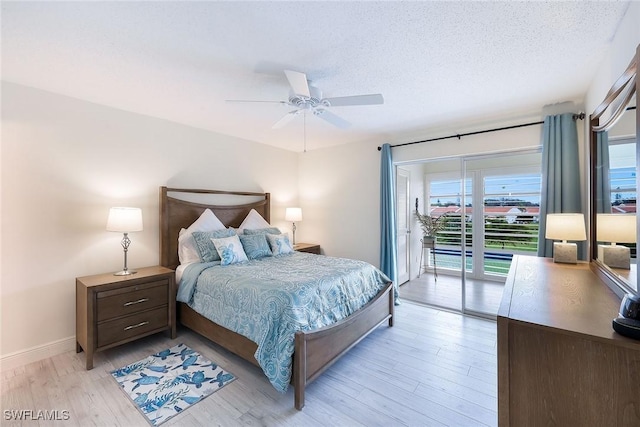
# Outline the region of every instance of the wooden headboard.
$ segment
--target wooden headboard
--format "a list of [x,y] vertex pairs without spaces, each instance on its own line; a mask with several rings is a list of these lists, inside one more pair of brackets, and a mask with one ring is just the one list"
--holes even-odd
[[[239,227],[242,222],[251,209],[255,209],[266,221],[270,223],[270,193],[238,192],[211,190],[169,188],[162,186],[160,190],[160,265],[173,269],[179,265],[178,250],[178,236],[181,228],[187,228],[207,209],[211,209],[221,222],[226,226]],[[228,205],[222,204],[209,204],[205,201],[201,202],[187,201],[179,197],[187,198],[199,195],[204,198],[219,196],[233,196],[234,200],[239,196],[246,196],[253,201],[248,203]]]

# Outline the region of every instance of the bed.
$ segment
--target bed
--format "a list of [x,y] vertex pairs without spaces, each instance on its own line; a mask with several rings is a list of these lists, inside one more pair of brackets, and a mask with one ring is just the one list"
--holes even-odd
[[[294,389],[294,404],[296,409],[301,410],[305,402],[305,388],[309,384],[351,348],[381,324],[387,321],[389,326],[393,326],[393,316],[394,304],[392,284],[387,282],[368,302],[348,316],[330,325],[311,330],[296,331],[294,335],[291,375],[290,381]],[[160,187],[160,255],[161,265],[175,270],[179,265],[178,250],[178,237],[181,229],[189,227],[206,209],[210,209],[225,226],[238,227],[252,209],[259,213],[266,221],[270,222],[270,193],[240,192],[194,189],[185,189]],[[261,366],[255,356],[259,345],[245,336],[219,325],[200,314],[186,303],[181,302],[177,304],[177,320],[183,325],[257,366]],[[216,200],[227,197],[233,203],[221,203]],[[299,257],[318,257],[310,254],[293,254]],[[214,199],[216,204],[211,204]]]

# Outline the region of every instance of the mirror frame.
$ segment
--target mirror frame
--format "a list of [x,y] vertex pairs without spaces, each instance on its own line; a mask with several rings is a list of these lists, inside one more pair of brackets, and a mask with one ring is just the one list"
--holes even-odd
[[[637,103],[640,98],[640,85],[637,81],[637,72],[640,59],[640,45],[638,45],[633,59],[623,74],[613,85],[603,100],[589,117],[590,135],[589,147],[590,159],[589,163],[590,169],[589,213],[590,219],[590,264],[595,273],[620,297],[627,293],[640,294],[640,289],[631,289],[627,283],[616,275],[600,261],[597,258],[598,247],[596,237],[597,218],[596,193],[596,169],[597,163],[596,152],[596,137],[598,132],[610,129],[622,115],[627,108],[629,102],[635,94],[636,103],[636,168],[640,165],[640,148],[638,144],[640,140],[640,111],[637,107]],[[640,219],[639,212],[636,212],[637,233],[636,240],[640,244]],[[600,123],[601,116],[612,107],[614,110],[606,121]],[[636,173],[636,189],[640,188],[640,174]],[[640,276],[640,269],[636,273]],[[640,283],[637,276],[636,283]]]

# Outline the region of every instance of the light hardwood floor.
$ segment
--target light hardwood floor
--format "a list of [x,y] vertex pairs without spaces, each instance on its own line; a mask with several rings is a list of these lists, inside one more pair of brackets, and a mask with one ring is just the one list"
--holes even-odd
[[[400,286],[400,298],[407,300],[457,310],[461,310],[461,278],[440,273],[436,281],[432,273],[427,273]],[[472,279],[466,279],[466,308],[493,316],[497,316],[505,283]]]
[[298,426],[497,426],[497,400],[496,323],[404,302],[397,308],[395,327],[381,326],[308,387],[306,405],[301,412],[293,409],[293,391],[281,394],[272,387],[259,369],[186,329],[179,329],[175,341],[161,334],[96,354],[92,371],[84,370],[84,353],[69,352],[2,373],[2,425],[21,425],[4,419],[4,410],[20,409],[69,411],[70,420],[53,422],[23,422],[25,426],[49,425],[80,426],[98,425],[145,426],[149,425],[109,375],[110,371],[182,342],[236,375],[238,379],[169,421],[162,426],[237,426],[241,425]]

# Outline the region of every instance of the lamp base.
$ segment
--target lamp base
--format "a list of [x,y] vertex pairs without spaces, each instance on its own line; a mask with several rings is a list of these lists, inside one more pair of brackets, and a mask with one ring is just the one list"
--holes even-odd
[[575,243],[554,242],[553,249],[553,259],[555,263],[562,263],[577,264],[577,244]]
[[611,268],[616,268],[630,270],[630,250],[628,247],[620,245],[598,245],[598,259]]
[[112,275],[119,276],[125,276],[132,275],[137,273],[137,271],[126,270],[122,270],[122,271],[117,272]]

